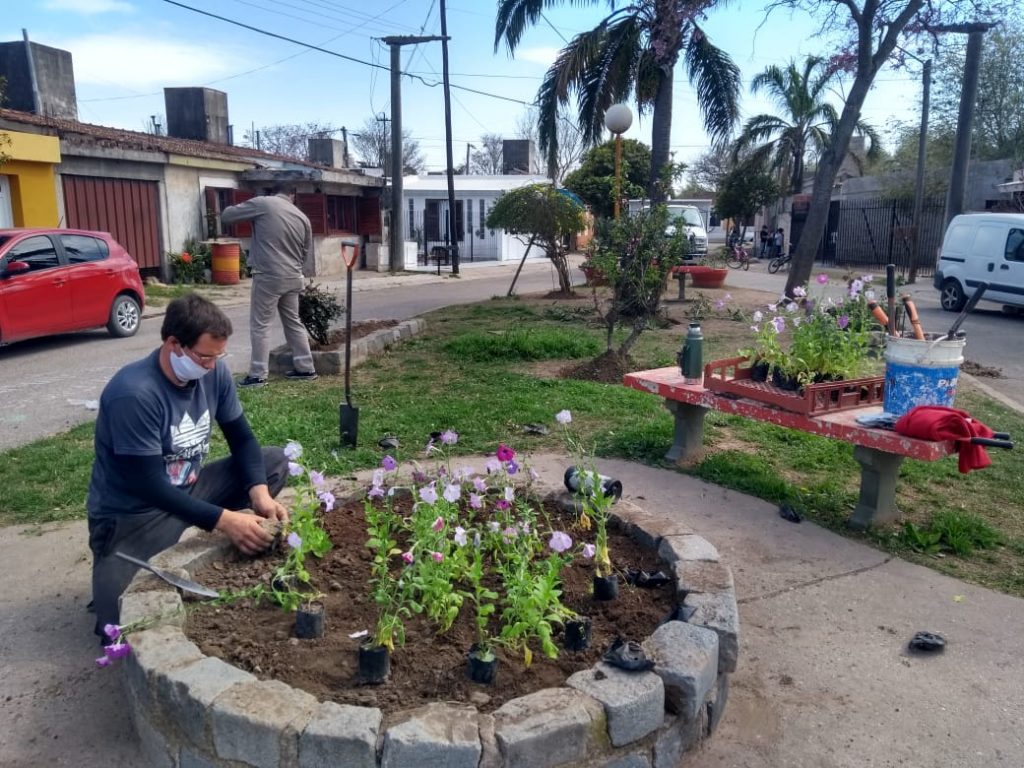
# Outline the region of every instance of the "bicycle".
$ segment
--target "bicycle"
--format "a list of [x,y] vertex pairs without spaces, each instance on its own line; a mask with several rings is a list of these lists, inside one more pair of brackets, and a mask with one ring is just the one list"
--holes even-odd
[[788,266],[792,259],[792,253],[791,250],[783,254],[772,259],[769,263],[767,268],[769,273],[774,274],[778,272],[783,267],[788,267]]
[[751,261],[751,256],[747,249],[738,243],[730,246],[730,251],[727,260],[727,265],[731,268],[749,270]]

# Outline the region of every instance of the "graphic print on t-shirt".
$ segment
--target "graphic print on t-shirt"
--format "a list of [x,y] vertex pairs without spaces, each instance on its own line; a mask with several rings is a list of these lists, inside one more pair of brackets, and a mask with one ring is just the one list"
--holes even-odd
[[167,471],[171,484],[179,487],[192,485],[196,480],[204,458],[209,449],[209,438],[211,426],[210,415],[208,409],[197,421],[193,421],[190,415],[186,412],[178,426],[171,425],[171,442],[174,452],[165,457]]

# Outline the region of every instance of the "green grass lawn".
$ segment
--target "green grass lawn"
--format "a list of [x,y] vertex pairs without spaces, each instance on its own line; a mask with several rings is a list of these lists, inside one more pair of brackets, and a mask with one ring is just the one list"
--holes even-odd
[[[526,452],[556,451],[564,448],[553,414],[565,408],[573,413],[573,427],[598,454],[661,466],[672,437],[672,420],[659,398],[616,385],[560,377],[558,370],[592,358],[604,348],[602,330],[589,319],[587,300],[554,302],[540,299],[496,299],[475,305],[449,308],[427,315],[427,331],[352,371],[352,397],[360,412],[358,449],[338,450],[338,406],[344,400],[342,377],[324,377],[312,383],[274,379],[270,386],[239,394],[259,440],[272,445],[295,439],[304,445],[307,465],[337,476],[377,465],[382,455],[376,440],[388,434],[401,440],[399,460],[420,456],[431,432],[452,427],[460,435],[454,454],[491,453],[501,441]],[[970,581],[1024,597],[1024,460],[1019,451],[992,451],[993,467],[961,476],[953,458],[932,463],[905,461],[896,500],[908,524],[861,534],[848,533],[844,524],[857,498],[858,470],[850,445],[714,412],[707,417],[707,456],[698,466],[680,470],[773,502],[787,502],[821,525]],[[38,523],[82,517],[92,458],[92,424],[85,424],[61,435],[4,453],[0,462],[0,524]],[[637,369],[671,365],[686,326],[677,324],[645,333],[634,352]],[[977,393],[963,390],[956,403],[986,423],[1017,436],[1024,434],[1024,417]],[[723,315],[703,318],[708,359],[731,356],[745,338],[747,323]],[[525,435],[521,427],[534,422],[549,425],[549,435]],[[679,324],[693,304],[675,308]],[[213,454],[222,455],[226,448],[217,437]]]

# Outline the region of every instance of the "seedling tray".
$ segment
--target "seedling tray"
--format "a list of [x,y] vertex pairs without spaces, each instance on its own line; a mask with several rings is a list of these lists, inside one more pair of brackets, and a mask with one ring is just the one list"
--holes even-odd
[[747,357],[738,357],[709,362],[705,365],[704,388],[720,394],[727,394],[771,404],[783,410],[811,416],[881,404],[883,400],[884,375],[857,379],[813,384],[796,391],[785,390],[768,381],[754,381],[751,377],[751,368]]

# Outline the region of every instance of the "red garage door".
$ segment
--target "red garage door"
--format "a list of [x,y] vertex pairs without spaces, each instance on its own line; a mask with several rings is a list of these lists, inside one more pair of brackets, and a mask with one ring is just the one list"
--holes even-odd
[[69,228],[103,231],[111,233],[135,259],[141,269],[158,270],[161,265],[159,239],[158,196],[158,183],[154,182],[109,178],[62,175],[66,221]]

